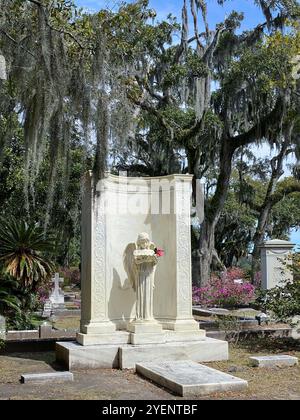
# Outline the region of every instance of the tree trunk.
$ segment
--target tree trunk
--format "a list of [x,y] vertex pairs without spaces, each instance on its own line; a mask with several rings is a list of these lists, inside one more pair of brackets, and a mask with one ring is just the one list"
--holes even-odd
[[254,246],[252,254],[252,266],[251,275],[252,283],[254,283],[256,273],[260,270],[260,251],[259,247],[262,243],[264,241],[265,233],[271,209],[271,205],[267,205],[262,208],[259,218],[258,224],[255,235],[254,236],[253,243],[254,241]]
[[215,245],[215,229],[221,215],[227,197],[232,169],[232,160],[234,152],[234,148],[225,138],[222,144],[220,156],[220,172],[218,178],[216,190],[209,203],[206,204],[205,211],[205,219],[202,225],[201,230],[199,244],[200,257],[199,278],[196,285],[202,286],[206,285],[210,279],[212,262],[215,254],[216,254]]
[[258,224],[255,235],[253,240],[254,244],[254,248],[252,254],[252,263],[251,278],[253,284],[254,282],[256,273],[260,270],[260,252],[259,247],[264,240],[267,227],[271,211],[273,207],[276,203],[272,203],[272,197],[276,189],[279,180],[284,173],[283,167],[284,159],[289,152],[288,145],[289,147],[290,140],[291,130],[289,134],[282,145],[280,152],[277,156],[272,159],[271,163],[272,171],[271,176],[266,194],[263,205],[261,207],[259,216],[258,220]]
[[199,249],[200,258],[199,259],[199,286],[203,286],[207,284],[210,278],[211,271],[211,267],[213,256],[214,248],[214,229],[213,225],[209,223],[205,220],[202,225],[200,238]]

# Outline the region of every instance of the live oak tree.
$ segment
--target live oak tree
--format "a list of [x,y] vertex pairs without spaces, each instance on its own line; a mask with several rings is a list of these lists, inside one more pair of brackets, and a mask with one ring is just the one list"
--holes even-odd
[[[97,180],[102,177],[107,167],[108,145],[112,137],[116,143],[132,129],[132,107],[127,97],[123,79],[131,73],[134,51],[127,53],[129,38],[137,38],[140,26],[153,15],[153,11],[146,8],[143,2],[121,7],[117,14],[105,9],[92,15],[80,11],[70,0],[0,0],[0,48],[7,62],[8,81],[0,81],[1,87],[6,93],[1,97],[0,110],[2,119],[14,111],[23,122],[26,157],[26,171],[25,194],[27,211],[29,214],[29,200],[34,201],[34,182],[38,175],[44,155],[48,152],[50,165],[48,199],[51,204],[53,200],[54,186],[58,171],[57,164],[63,157],[66,170],[64,178],[68,183],[68,166],[71,156],[71,141],[72,133],[77,132],[86,142],[86,150],[94,149],[93,169]],[[0,144],[2,153],[7,138],[3,137]]]
[[[299,17],[299,8],[296,0],[256,0],[266,19],[253,30],[240,32],[243,16],[235,11],[215,28],[210,28],[207,19],[207,6],[204,0],[184,0],[181,26],[171,16],[164,22],[153,21],[156,16],[145,0],[123,6],[116,12],[105,10],[95,14],[87,14],[77,9],[71,1],[61,0],[0,0],[0,48],[7,61],[8,82],[0,82],[0,88],[5,91],[0,100],[1,119],[6,118],[14,112],[23,122],[26,157],[25,178],[25,191],[27,214],[35,196],[35,183],[46,156],[49,163],[49,185],[47,200],[49,204],[46,227],[55,194],[55,180],[60,176],[68,183],[70,171],[72,137],[79,136],[84,140],[87,155],[92,157],[92,165],[97,179],[102,177],[109,163],[113,170],[126,169],[135,174],[161,175],[179,171],[192,173],[198,179],[204,177],[209,169],[216,166],[216,183],[205,203],[205,220],[201,227],[197,248],[200,255],[199,282],[206,283],[209,277],[212,261],[219,261],[215,244],[215,231],[227,198],[234,158],[240,149],[258,143],[268,142],[279,150],[284,141],[291,143],[295,140],[293,132],[294,120],[298,112],[299,90],[294,78],[292,59],[299,54],[299,35],[296,22]],[[4,148],[9,129],[0,142]],[[67,170],[62,176],[58,164]],[[179,42],[174,41],[179,34]]]
[[[186,170],[199,178],[203,177],[210,166],[217,165],[219,170],[214,191],[207,199],[205,207],[205,220],[201,227],[199,242],[200,263],[198,280],[204,284],[208,281],[213,260],[218,259],[215,247],[215,230],[227,197],[234,156],[240,148],[267,142],[277,148],[285,141],[289,141],[293,131],[293,120],[297,114],[298,90],[297,82],[293,79],[293,66],[292,61],[299,52],[299,35],[296,22],[299,15],[299,7],[295,1],[259,2],[267,20],[250,31],[237,34],[243,17],[235,11],[212,31],[207,22],[207,7],[204,1],[184,1],[181,43],[167,47],[164,42],[151,58],[144,71],[143,77],[135,76],[130,97],[146,114],[141,140],[145,150],[148,137],[152,145],[156,133],[156,143],[161,147],[165,144],[163,158],[164,172],[169,172],[171,168],[170,164],[183,150],[188,164]],[[189,30],[188,5],[193,19],[193,36]],[[198,11],[202,17],[202,25],[198,25]],[[155,120],[149,123],[149,115]],[[285,34],[281,31],[284,28],[288,29]],[[211,89],[215,80],[215,91]],[[158,132],[156,126],[159,122]],[[151,145],[151,150],[156,149]]]

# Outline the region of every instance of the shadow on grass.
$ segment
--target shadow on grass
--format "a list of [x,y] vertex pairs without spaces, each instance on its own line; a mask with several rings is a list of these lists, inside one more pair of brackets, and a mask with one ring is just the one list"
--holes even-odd
[[267,352],[272,353],[279,353],[286,352],[291,353],[300,352],[300,340],[295,340],[291,338],[262,337],[252,338],[250,338],[239,341],[238,346],[239,347],[251,353]]
[[15,352],[17,353],[10,353],[5,355],[5,356],[9,356],[11,358],[23,359],[28,360],[33,360],[41,362],[43,362],[49,366],[56,371],[65,371],[65,370],[61,365],[56,362],[56,359],[55,352],[33,352],[21,353]]

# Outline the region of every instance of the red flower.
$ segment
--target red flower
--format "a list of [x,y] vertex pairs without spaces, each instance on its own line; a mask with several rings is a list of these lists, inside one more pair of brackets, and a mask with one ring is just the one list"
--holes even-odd
[[156,248],[155,250],[155,254],[159,257],[163,257],[165,254],[164,250],[163,250]]

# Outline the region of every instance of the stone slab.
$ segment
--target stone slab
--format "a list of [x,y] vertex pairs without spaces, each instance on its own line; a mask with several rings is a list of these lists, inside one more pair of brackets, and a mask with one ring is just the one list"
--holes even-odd
[[82,345],[85,346],[103,345],[130,344],[130,333],[125,331],[118,331],[113,333],[95,334],[87,334],[77,333],[77,342]]
[[55,372],[51,373],[31,374],[25,374],[21,376],[21,383],[25,384],[29,383],[31,384],[52,383],[57,383],[73,381],[74,379],[73,374],[69,372]]
[[205,340],[206,338],[206,331],[204,330],[200,330],[196,331],[185,331],[181,332],[175,331],[165,331],[166,338],[166,342],[179,342],[194,341],[198,341]]
[[136,372],[182,397],[186,397],[194,395],[201,396],[205,396],[212,393],[244,390],[248,385],[247,381],[235,377],[216,370],[185,359],[185,361],[175,361],[159,363],[152,363],[136,364]]
[[166,333],[165,335],[162,331],[159,333],[131,333],[130,336],[130,343],[134,345],[154,344],[159,344],[166,343]]
[[183,360],[191,360],[195,362],[206,362],[228,360],[228,342],[207,338],[205,340],[193,342],[178,342],[162,344],[137,346],[121,346],[119,351],[120,367],[122,369],[134,369],[137,363],[170,361]]
[[69,370],[78,369],[118,368],[125,369],[134,369],[137,363],[150,362],[161,362],[167,360],[192,360],[198,362],[203,362],[228,360],[228,342],[206,338],[208,339],[196,342],[178,342],[162,344],[142,345],[105,345],[83,346],[75,342],[71,342],[67,343],[63,342],[56,343],[56,360]]
[[7,332],[6,337],[7,340],[27,340],[38,339],[40,338],[38,330],[32,330],[16,331],[12,331],[12,330]]
[[277,355],[275,356],[268,356],[254,357],[250,357],[250,364],[254,367],[266,368],[287,367],[298,365],[298,358],[287,355]]
[[159,323],[155,322],[132,322],[127,324],[127,331],[138,334],[141,333],[141,334],[148,333],[161,333],[162,331],[162,327]]
[[98,368],[110,369],[119,367],[119,345],[105,345],[87,346],[83,346],[75,342],[66,343],[62,342],[58,342],[56,345],[56,358],[57,362],[62,364],[66,368],[70,370],[75,369],[100,369]]

